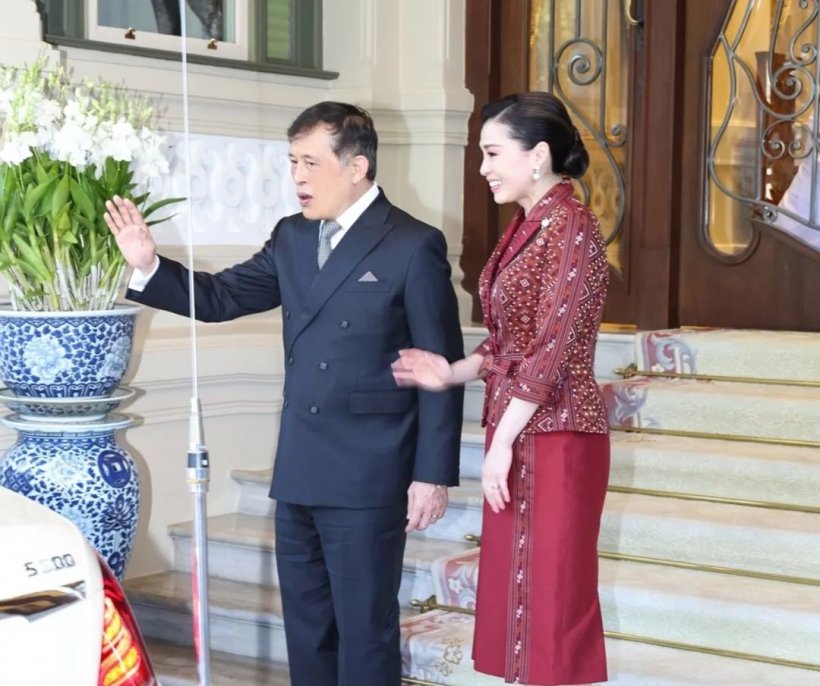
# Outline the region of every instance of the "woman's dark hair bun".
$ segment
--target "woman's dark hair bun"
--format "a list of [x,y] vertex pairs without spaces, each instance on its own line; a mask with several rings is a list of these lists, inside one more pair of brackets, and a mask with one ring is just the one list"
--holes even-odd
[[511,137],[519,142],[523,150],[530,150],[543,141],[549,145],[552,159],[552,172],[579,179],[589,166],[589,156],[578,130],[573,123],[563,102],[551,93],[535,91],[507,96],[491,102],[484,106],[481,113],[482,123],[492,120],[504,125],[509,129]]
[[574,128],[574,133],[573,140],[563,160],[563,168],[560,172],[572,178],[580,178],[586,171],[589,165],[589,154],[577,128]]

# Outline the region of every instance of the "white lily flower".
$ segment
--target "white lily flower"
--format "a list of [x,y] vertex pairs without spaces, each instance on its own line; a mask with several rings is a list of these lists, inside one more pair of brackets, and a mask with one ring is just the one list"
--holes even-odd
[[16,165],[21,163],[32,156],[32,139],[35,135],[29,132],[17,134],[11,134],[5,139],[0,147],[0,163],[12,165]]
[[73,122],[67,121],[55,134],[49,151],[55,159],[66,162],[81,169],[85,168],[89,157],[89,153],[95,144],[92,137],[84,128]]
[[58,119],[62,111],[59,103],[53,100],[45,99],[36,104],[35,111],[35,117],[34,122],[37,128],[40,129],[51,127]]

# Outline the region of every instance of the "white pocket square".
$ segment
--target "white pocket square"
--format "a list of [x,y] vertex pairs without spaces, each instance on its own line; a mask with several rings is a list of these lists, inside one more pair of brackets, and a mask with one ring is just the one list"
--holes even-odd
[[377,282],[378,278],[370,271],[368,271],[358,279],[358,282]]

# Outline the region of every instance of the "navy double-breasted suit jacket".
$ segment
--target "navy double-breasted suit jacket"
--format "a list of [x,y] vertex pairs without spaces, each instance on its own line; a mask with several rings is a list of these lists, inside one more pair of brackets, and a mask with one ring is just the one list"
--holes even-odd
[[[281,306],[286,367],[282,419],[270,495],[275,499],[302,505],[342,507],[374,507],[391,505],[404,498],[411,480],[448,485],[457,485],[463,394],[458,388],[439,393],[396,387],[390,366],[401,348],[416,347],[444,354],[451,362],[463,356],[462,338],[443,234],[393,206],[381,192],[334,249],[321,271],[317,268],[318,222],[306,219],[300,214],[281,219],[263,247],[248,260],[216,274],[194,273],[196,318],[203,321],[223,321]],[[187,268],[173,261],[160,257],[160,267],[142,292],[128,291],[128,297],[148,305],[185,315],[189,314]]]

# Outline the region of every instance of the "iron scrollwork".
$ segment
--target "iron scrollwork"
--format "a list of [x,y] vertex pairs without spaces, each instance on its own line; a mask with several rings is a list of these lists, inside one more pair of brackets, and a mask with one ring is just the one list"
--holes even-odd
[[[819,156],[817,103],[820,90],[818,13],[820,0],[770,0],[770,16],[758,16],[767,9],[758,0],[733,0],[712,53],[707,114],[712,121],[716,86],[715,61],[719,54],[726,60],[728,83],[725,108],[719,126],[710,128],[705,189],[706,209],[701,229],[702,241],[712,255],[725,262],[738,263],[748,259],[755,251],[762,231],[816,254],[820,247],[820,217],[818,211]],[[751,213],[751,234],[745,244],[729,254],[715,242],[710,227],[710,210],[718,200],[712,193],[712,186]],[[720,170],[722,142],[731,148],[732,125],[743,119],[744,96],[750,96],[754,109],[753,117],[757,141],[745,147],[756,157],[753,165],[748,158],[734,167],[745,166],[748,172],[734,187]],[[800,180],[806,182],[808,193],[807,213],[797,212],[787,197],[795,197],[793,185],[800,173],[809,174]],[[754,39],[762,34],[753,28],[766,21],[769,44],[754,52]],[[757,59],[754,65],[749,64],[748,56],[752,51]]]
[[[619,67],[608,64],[612,40],[623,42],[621,33],[611,37],[614,23],[613,11],[618,17],[617,26],[619,30],[629,25],[635,11],[642,2],[636,2],[634,6],[627,0],[616,0],[591,3],[580,0],[542,3],[540,11],[550,13],[545,24],[548,29],[538,38],[546,43],[542,59],[547,63],[542,87],[558,96],[566,105],[590,150],[590,158],[603,158],[597,175],[602,178],[591,183],[580,179],[579,186],[585,203],[592,206],[600,218],[607,245],[614,243],[622,233],[626,200],[624,170],[613,151],[625,147],[628,133],[626,123],[612,120],[611,95],[610,70]],[[594,162],[587,177],[595,177]],[[625,103],[620,103],[620,112],[625,112]],[[536,25],[543,22],[536,16]]]

